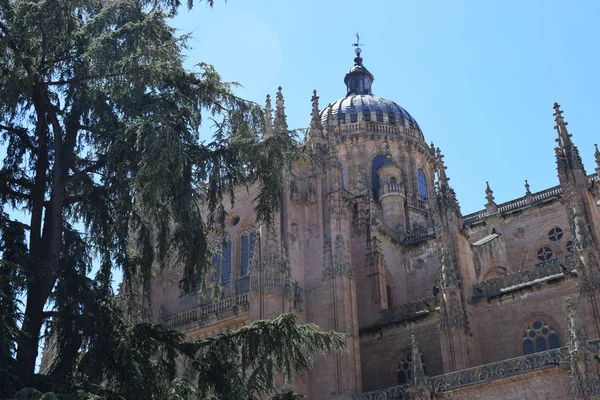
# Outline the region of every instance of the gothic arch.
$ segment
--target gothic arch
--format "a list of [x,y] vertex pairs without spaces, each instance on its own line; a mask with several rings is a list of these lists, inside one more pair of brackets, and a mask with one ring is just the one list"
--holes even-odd
[[[542,312],[531,312],[519,322],[514,334],[514,343],[517,357],[525,354],[524,347],[525,335],[537,332],[545,334],[546,344],[550,343],[547,349],[561,347],[566,344],[563,332],[563,326],[547,314]],[[556,336],[557,346],[552,346],[551,334]],[[528,338],[532,342],[542,337],[536,335]],[[539,352],[540,350],[535,348],[535,342],[533,345],[533,352]],[[536,322],[542,323],[540,327],[534,326]],[[548,328],[548,332],[542,332],[544,328]]]
[[507,274],[507,268],[506,268],[502,266],[496,266],[487,270],[483,277],[481,281],[487,281]]

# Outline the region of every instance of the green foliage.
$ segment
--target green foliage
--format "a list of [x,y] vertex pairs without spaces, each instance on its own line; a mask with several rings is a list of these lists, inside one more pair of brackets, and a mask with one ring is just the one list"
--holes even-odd
[[[291,371],[306,371],[310,356],[341,347],[340,336],[320,333],[311,326],[296,327],[291,317],[260,323],[216,340],[193,345],[181,343],[181,335],[151,324],[127,325],[111,287],[112,271],[122,269],[127,289],[135,279],[147,286],[153,266],[182,265],[183,271],[180,287],[185,294],[203,285],[210,258],[206,233],[225,225],[224,198],[234,199],[234,187],[255,185],[260,189],[255,202],[257,218],[269,224],[280,205],[282,186],[281,172],[300,154],[295,133],[275,131],[270,139],[262,140],[263,110],[256,104],[239,99],[211,66],[200,63],[194,71],[184,70],[182,53],[187,37],[178,37],[168,21],[180,8],[179,0],[0,0],[0,142],[7,150],[0,171],[0,315],[0,397],[80,399],[185,398],[195,390],[224,398],[245,398],[273,389],[273,373],[278,372],[289,378]],[[33,374],[44,325],[56,351],[47,377]],[[190,374],[205,378],[191,379],[178,377],[176,360],[181,357],[192,357]],[[199,128],[209,119],[214,126],[214,135],[206,142],[199,141]],[[27,224],[8,213],[15,210],[27,214]],[[211,365],[226,372],[218,377],[204,365]],[[90,278],[93,260],[100,266],[95,276]]]

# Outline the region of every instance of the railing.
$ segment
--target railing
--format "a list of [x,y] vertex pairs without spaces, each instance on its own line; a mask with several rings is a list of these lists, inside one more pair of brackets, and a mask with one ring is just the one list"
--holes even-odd
[[475,367],[427,378],[428,383],[433,392],[437,393],[462,387],[489,381],[556,366],[560,364],[569,362],[569,354],[567,346],[560,348],[531,354]]
[[[569,363],[569,347],[563,347],[546,351],[531,354],[462,370],[432,377],[425,377],[426,385],[433,394],[503,378],[557,366],[563,363]],[[379,390],[353,396],[352,400],[398,400],[411,399],[412,397],[407,391],[408,387],[404,385]]]
[[[532,204],[540,203],[550,199],[559,198],[562,196],[562,189],[559,185],[533,194],[531,196],[531,200],[529,203],[526,196],[504,203],[498,205],[498,213],[504,213],[524,208]],[[464,225],[469,225],[481,220],[490,215],[484,210],[462,216]],[[597,174],[592,174],[587,177],[589,184],[600,180]]]
[[379,189],[379,200],[380,200],[385,196],[391,194],[403,194],[400,185],[396,183],[390,183],[386,184],[382,184]]
[[353,396],[351,400],[409,400],[413,398],[406,390],[408,385],[400,385],[398,386],[392,387],[375,391],[365,393],[358,395]]
[[414,244],[419,243],[432,238],[435,238],[435,230],[432,228],[428,228],[423,230],[418,231],[405,235],[404,242],[406,244]]
[[439,306],[439,296],[431,296],[429,297],[420,299],[394,307],[390,309],[380,311],[380,317],[375,324],[382,325],[399,322],[417,317],[428,315],[430,313],[435,311]]
[[233,310],[236,306],[249,304],[249,296],[247,292],[233,296],[202,306],[186,311],[181,312],[166,318],[164,324],[168,327],[174,327],[206,319],[211,316],[216,315],[225,311]]
[[546,281],[565,277],[562,264],[556,261],[548,262],[536,265],[532,270],[524,270],[509,274],[504,275],[493,279],[475,284],[474,289],[473,300],[478,300],[482,298],[493,298],[518,289],[535,285]]
[[406,234],[398,232],[393,229],[379,219],[378,220],[377,228],[382,235],[386,237],[396,244],[416,244],[427,240],[435,237],[435,230],[432,228],[428,228],[410,233]]

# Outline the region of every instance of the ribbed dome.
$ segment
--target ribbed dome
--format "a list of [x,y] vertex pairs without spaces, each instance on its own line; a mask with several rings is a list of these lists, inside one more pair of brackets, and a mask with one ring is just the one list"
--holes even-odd
[[393,101],[369,94],[351,94],[326,106],[320,113],[322,121],[325,121],[330,108],[335,122],[341,124],[357,122],[358,120],[395,124],[400,124],[406,127],[420,129],[415,119],[403,108]]
[[363,64],[363,60],[361,56],[361,50],[357,42],[356,57],[354,60],[354,64],[344,78],[344,83],[346,84],[347,92],[345,97],[330,104],[323,109],[320,114],[322,121],[326,121],[330,108],[333,116],[333,122],[337,124],[343,124],[354,123],[360,121],[375,122],[391,124],[398,124],[408,128],[413,128],[420,129],[415,119],[404,109],[395,102],[372,95],[372,85],[374,77]]

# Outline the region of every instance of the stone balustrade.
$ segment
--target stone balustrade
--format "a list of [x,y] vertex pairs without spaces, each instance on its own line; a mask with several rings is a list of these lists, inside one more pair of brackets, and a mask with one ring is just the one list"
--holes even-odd
[[412,232],[407,234],[398,232],[390,227],[379,219],[377,225],[378,230],[381,234],[389,239],[396,244],[416,244],[436,237],[435,230],[432,228],[428,228]]
[[[560,198],[562,195],[562,189],[559,185],[551,188],[531,194],[531,201],[528,201],[527,196],[522,197],[505,203],[499,204],[497,212],[498,214],[503,214],[525,208],[533,204],[539,204],[554,199]],[[483,210],[463,216],[463,223],[467,226],[482,220],[490,215],[496,215],[496,213],[490,214],[487,211]],[[596,174],[592,174],[587,177],[590,184],[600,179]]]
[[493,380],[521,374],[533,371],[557,366],[563,363],[569,363],[569,352],[567,347],[554,349],[531,354],[462,370],[441,375],[427,378],[428,385],[434,393],[437,393]]
[[399,184],[395,183],[383,183],[380,185],[379,192],[379,200],[380,200],[384,197],[393,194],[404,195],[404,192]]
[[[426,385],[433,395],[439,393],[471,385],[478,384],[534,371],[558,366],[562,364],[568,364],[570,359],[568,346],[496,362],[432,377],[425,377]],[[352,400],[386,400],[411,399],[412,397],[408,391],[407,385],[402,385],[352,396]],[[600,340],[591,341],[590,345],[598,346]]]
[[415,300],[411,302],[399,305],[390,309],[380,311],[380,317],[375,324],[379,325],[386,325],[392,323],[400,322],[411,319],[425,316],[439,308],[439,296],[431,296],[429,297]]
[[237,294],[209,304],[175,314],[166,318],[164,322],[165,326],[172,328],[194,322],[200,322],[213,316],[229,311],[233,311],[236,307],[249,304],[249,292]]
[[483,298],[493,298],[508,293],[512,291],[531,286],[550,280],[564,278],[565,276],[565,271],[563,271],[563,265],[556,260],[543,263],[537,265],[531,270],[524,270],[508,274],[486,281],[474,285],[473,301]]

